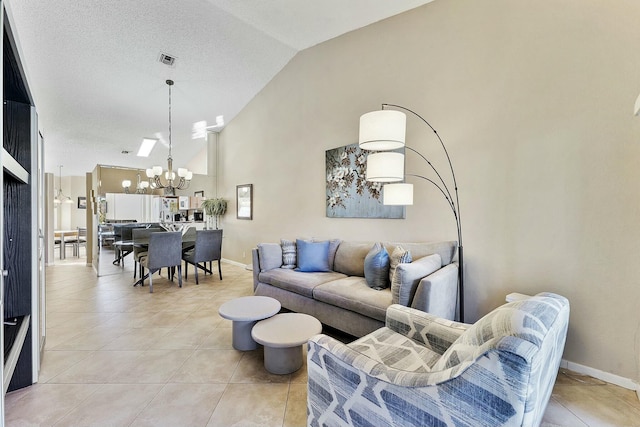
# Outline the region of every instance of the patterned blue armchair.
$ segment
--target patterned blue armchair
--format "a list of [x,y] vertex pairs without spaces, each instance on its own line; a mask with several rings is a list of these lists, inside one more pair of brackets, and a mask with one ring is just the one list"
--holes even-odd
[[309,340],[308,361],[308,426],[315,426],[528,426],[539,426],[553,388],[564,347],[569,319],[569,301],[564,297],[549,293],[542,293],[528,299],[512,302],[499,307],[472,325],[445,320],[408,307],[393,305],[387,309],[385,326],[347,345],[324,335],[318,335]]

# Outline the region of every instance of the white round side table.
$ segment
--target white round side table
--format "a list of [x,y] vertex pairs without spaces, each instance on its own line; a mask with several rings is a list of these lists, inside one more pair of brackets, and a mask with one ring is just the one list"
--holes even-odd
[[303,364],[303,357],[302,345],[307,343],[308,339],[322,331],[322,324],[315,318],[309,315],[298,313],[283,313],[258,322],[253,328],[252,336],[255,341],[264,346],[264,366],[270,372],[276,374],[287,374],[297,371]]
[[252,339],[251,332],[257,321],[268,318],[278,313],[281,308],[280,302],[273,298],[262,296],[247,296],[231,300],[221,305],[219,309],[220,316],[226,319],[232,320],[232,342],[233,348],[243,351],[252,350],[256,349],[259,345]]

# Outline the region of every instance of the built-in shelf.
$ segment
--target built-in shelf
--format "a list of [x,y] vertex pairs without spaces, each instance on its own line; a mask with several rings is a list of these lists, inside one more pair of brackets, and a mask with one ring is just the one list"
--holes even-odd
[[2,163],[5,172],[6,172],[18,180],[25,184],[29,183],[29,174],[3,147],[2,156]]
[[4,324],[4,340],[5,354],[3,378],[3,393],[6,393],[15,369],[29,329],[30,315],[9,319],[5,319]]

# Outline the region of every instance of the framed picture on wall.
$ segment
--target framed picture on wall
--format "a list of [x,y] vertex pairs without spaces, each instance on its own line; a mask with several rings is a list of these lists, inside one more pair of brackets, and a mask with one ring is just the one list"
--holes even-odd
[[201,191],[195,191],[194,193],[194,197],[200,197],[204,198],[204,192],[203,190]]
[[87,208],[87,204],[86,197],[78,197],[77,204],[77,208],[80,209],[85,209]]
[[252,220],[252,197],[253,193],[252,188],[252,184],[247,184],[243,185],[237,185],[236,203],[237,209],[237,219]]

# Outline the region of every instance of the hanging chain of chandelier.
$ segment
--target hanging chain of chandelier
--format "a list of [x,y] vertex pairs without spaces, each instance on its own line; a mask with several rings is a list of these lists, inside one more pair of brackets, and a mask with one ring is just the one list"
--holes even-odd
[[163,170],[161,166],[154,166],[146,170],[146,174],[149,179],[150,187],[154,189],[164,189],[165,195],[175,195],[175,189],[188,189],[193,173],[185,168],[179,168],[175,172],[173,168],[172,149],[172,132],[171,109],[171,87],[174,83],[173,80],[166,80],[169,90],[169,155],[167,160],[168,166],[167,170],[164,174],[164,181],[162,177]]

